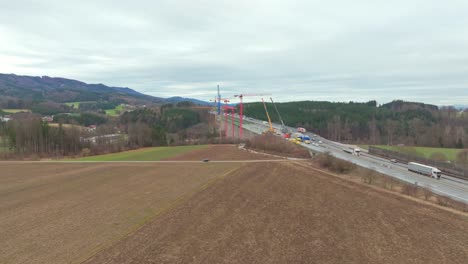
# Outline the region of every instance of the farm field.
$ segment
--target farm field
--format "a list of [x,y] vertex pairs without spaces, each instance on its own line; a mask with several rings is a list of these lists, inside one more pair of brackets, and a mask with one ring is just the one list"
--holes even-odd
[[[1,162],[0,191],[0,263],[289,263],[464,263],[468,256],[468,215],[443,209],[393,193],[382,191],[359,183],[347,181],[316,168],[308,163],[288,160],[274,161],[243,162],[250,159],[260,160],[266,157],[239,149],[234,145],[208,145],[173,156],[177,163],[35,162]],[[208,156],[214,160],[231,160],[235,162],[183,162],[183,160],[200,160]]]
[[64,104],[70,107],[72,107],[76,109],[79,109],[79,106],[81,102],[68,102]]
[[190,146],[185,146],[163,147],[156,147],[146,148],[128,151],[108,154],[92,156],[75,159],[72,161],[157,161],[165,159],[179,155],[188,152],[199,149],[207,148],[209,145],[192,145]]
[[79,263],[101,248],[106,247],[144,224],[151,219],[185,200],[206,185],[240,166],[234,163],[165,164],[107,163],[27,163],[3,162],[0,177],[0,263]]
[[423,147],[397,146],[377,145],[373,147],[375,147],[398,152],[416,155],[420,157],[426,158],[430,159],[429,158],[436,153],[440,153],[444,155],[449,161],[455,161],[458,153],[463,149],[447,148],[439,148]]
[[106,114],[110,116],[117,116],[121,113],[123,109],[123,105],[122,104],[117,106],[113,109],[111,109],[105,110]]
[[250,163],[195,195],[185,203],[153,220],[134,233],[110,247],[99,252],[85,263],[464,263],[468,257],[468,215],[449,212],[396,195],[382,192],[360,184],[352,183],[291,163]]
[[64,103],[68,106],[72,107],[76,109],[79,109],[81,103],[91,103],[96,101],[81,101],[83,102],[79,101],[81,102],[70,102]]
[[[74,128],[81,129],[79,130],[83,130],[86,128],[84,127],[79,125],[67,124],[62,124],[62,127],[67,129]],[[49,123],[47,124],[51,127],[59,127],[59,123]]]
[[1,109],[3,112],[8,113],[15,114],[13,113],[24,112],[31,112],[31,110],[27,109]]

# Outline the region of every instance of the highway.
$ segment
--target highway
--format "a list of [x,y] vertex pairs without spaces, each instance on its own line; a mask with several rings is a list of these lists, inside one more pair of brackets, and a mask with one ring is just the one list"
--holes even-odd
[[[316,138],[316,142],[321,141],[321,144],[309,144],[301,143],[302,146],[319,153],[327,152],[336,157],[351,162],[360,166],[374,170],[383,174],[388,175],[406,182],[416,184],[421,187],[427,188],[438,194],[446,196],[462,202],[468,203],[468,182],[460,179],[451,177],[443,174],[440,180],[435,179],[408,171],[407,164],[397,163],[393,163],[389,160],[369,154],[363,151],[360,156],[355,155],[344,152],[344,150],[349,150],[351,146],[328,140],[324,138],[309,132],[308,135]],[[269,125],[260,120],[249,118],[244,119],[244,129],[248,130],[256,134],[260,134],[268,129]],[[279,131],[281,127],[279,124],[273,124],[273,127]],[[296,128],[289,127],[290,131],[296,131]]]

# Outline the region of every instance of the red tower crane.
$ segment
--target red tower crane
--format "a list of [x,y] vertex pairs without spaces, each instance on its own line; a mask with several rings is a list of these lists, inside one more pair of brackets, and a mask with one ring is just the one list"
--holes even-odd
[[225,136],[227,136],[227,121],[226,114],[228,110],[231,110],[231,130],[232,138],[234,138],[235,134],[234,116],[234,112],[236,108],[232,106],[225,105],[221,107],[224,109],[225,123]]
[[[231,106],[226,105],[230,102],[230,99],[228,98],[219,98],[218,100],[223,102],[226,104],[221,107],[221,108],[227,110],[228,108],[229,110]],[[224,111],[224,136],[227,137],[227,111]],[[221,137],[221,128],[220,130],[220,139]],[[232,113],[232,119],[234,118],[233,115],[233,111]],[[220,124],[220,129],[221,127],[221,122]],[[232,129],[233,131],[234,134],[234,129]],[[232,123],[233,124],[234,124],[233,120]],[[234,110],[230,110],[232,111]]]
[[272,94],[240,94],[238,95],[234,95],[234,97],[238,97],[240,99],[239,116],[239,137],[241,140],[243,136],[243,97],[258,96],[267,96]]

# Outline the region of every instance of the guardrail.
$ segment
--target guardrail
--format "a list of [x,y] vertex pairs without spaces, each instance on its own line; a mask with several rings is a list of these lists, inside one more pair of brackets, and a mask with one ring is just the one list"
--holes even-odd
[[369,146],[369,153],[387,158],[394,159],[407,163],[408,162],[416,162],[436,167],[445,173],[449,175],[468,180],[468,169],[460,167],[452,163],[442,161],[438,161],[412,155],[405,153],[382,149],[380,148]]

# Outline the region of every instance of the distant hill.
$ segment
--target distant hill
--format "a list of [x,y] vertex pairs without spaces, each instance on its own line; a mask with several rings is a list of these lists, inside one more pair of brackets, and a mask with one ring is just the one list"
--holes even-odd
[[6,104],[21,100],[24,105],[21,107],[28,107],[28,105],[40,102],[45,102],[62,103],[78,101],[115,101],[117,100],[129,103],[163,103],[166,99],[146,95],[125,87],[111,87],[101,84],[88,84],[80,81],[62,78],[56,78],[45,76],[21,76],[13,74],[0,74],[0,107],[9,108],[13,108]]
[[437,111],[438,110],[438,106],[434,105],[421,103],[417,102],[411,102],[400,100],[395,100],[391,102],[386,104],[383,104],[382,107],[387,108],[394,111],[402,111],[420,109],[424,109],[433,111]]
[[459,104],[457,105],[453,105],[453,107],[459,110],[461,110],[468,109],[468,105],[463,105]]
[[214,104],[212,103],[196,99],[190,98],[188,98],[177,96],[174,97],[171,97],[166,99],[166,102],[171,103],[177,103],[181,102],[186,101],[192,102],[193,104],[205,106],[211,106]]

